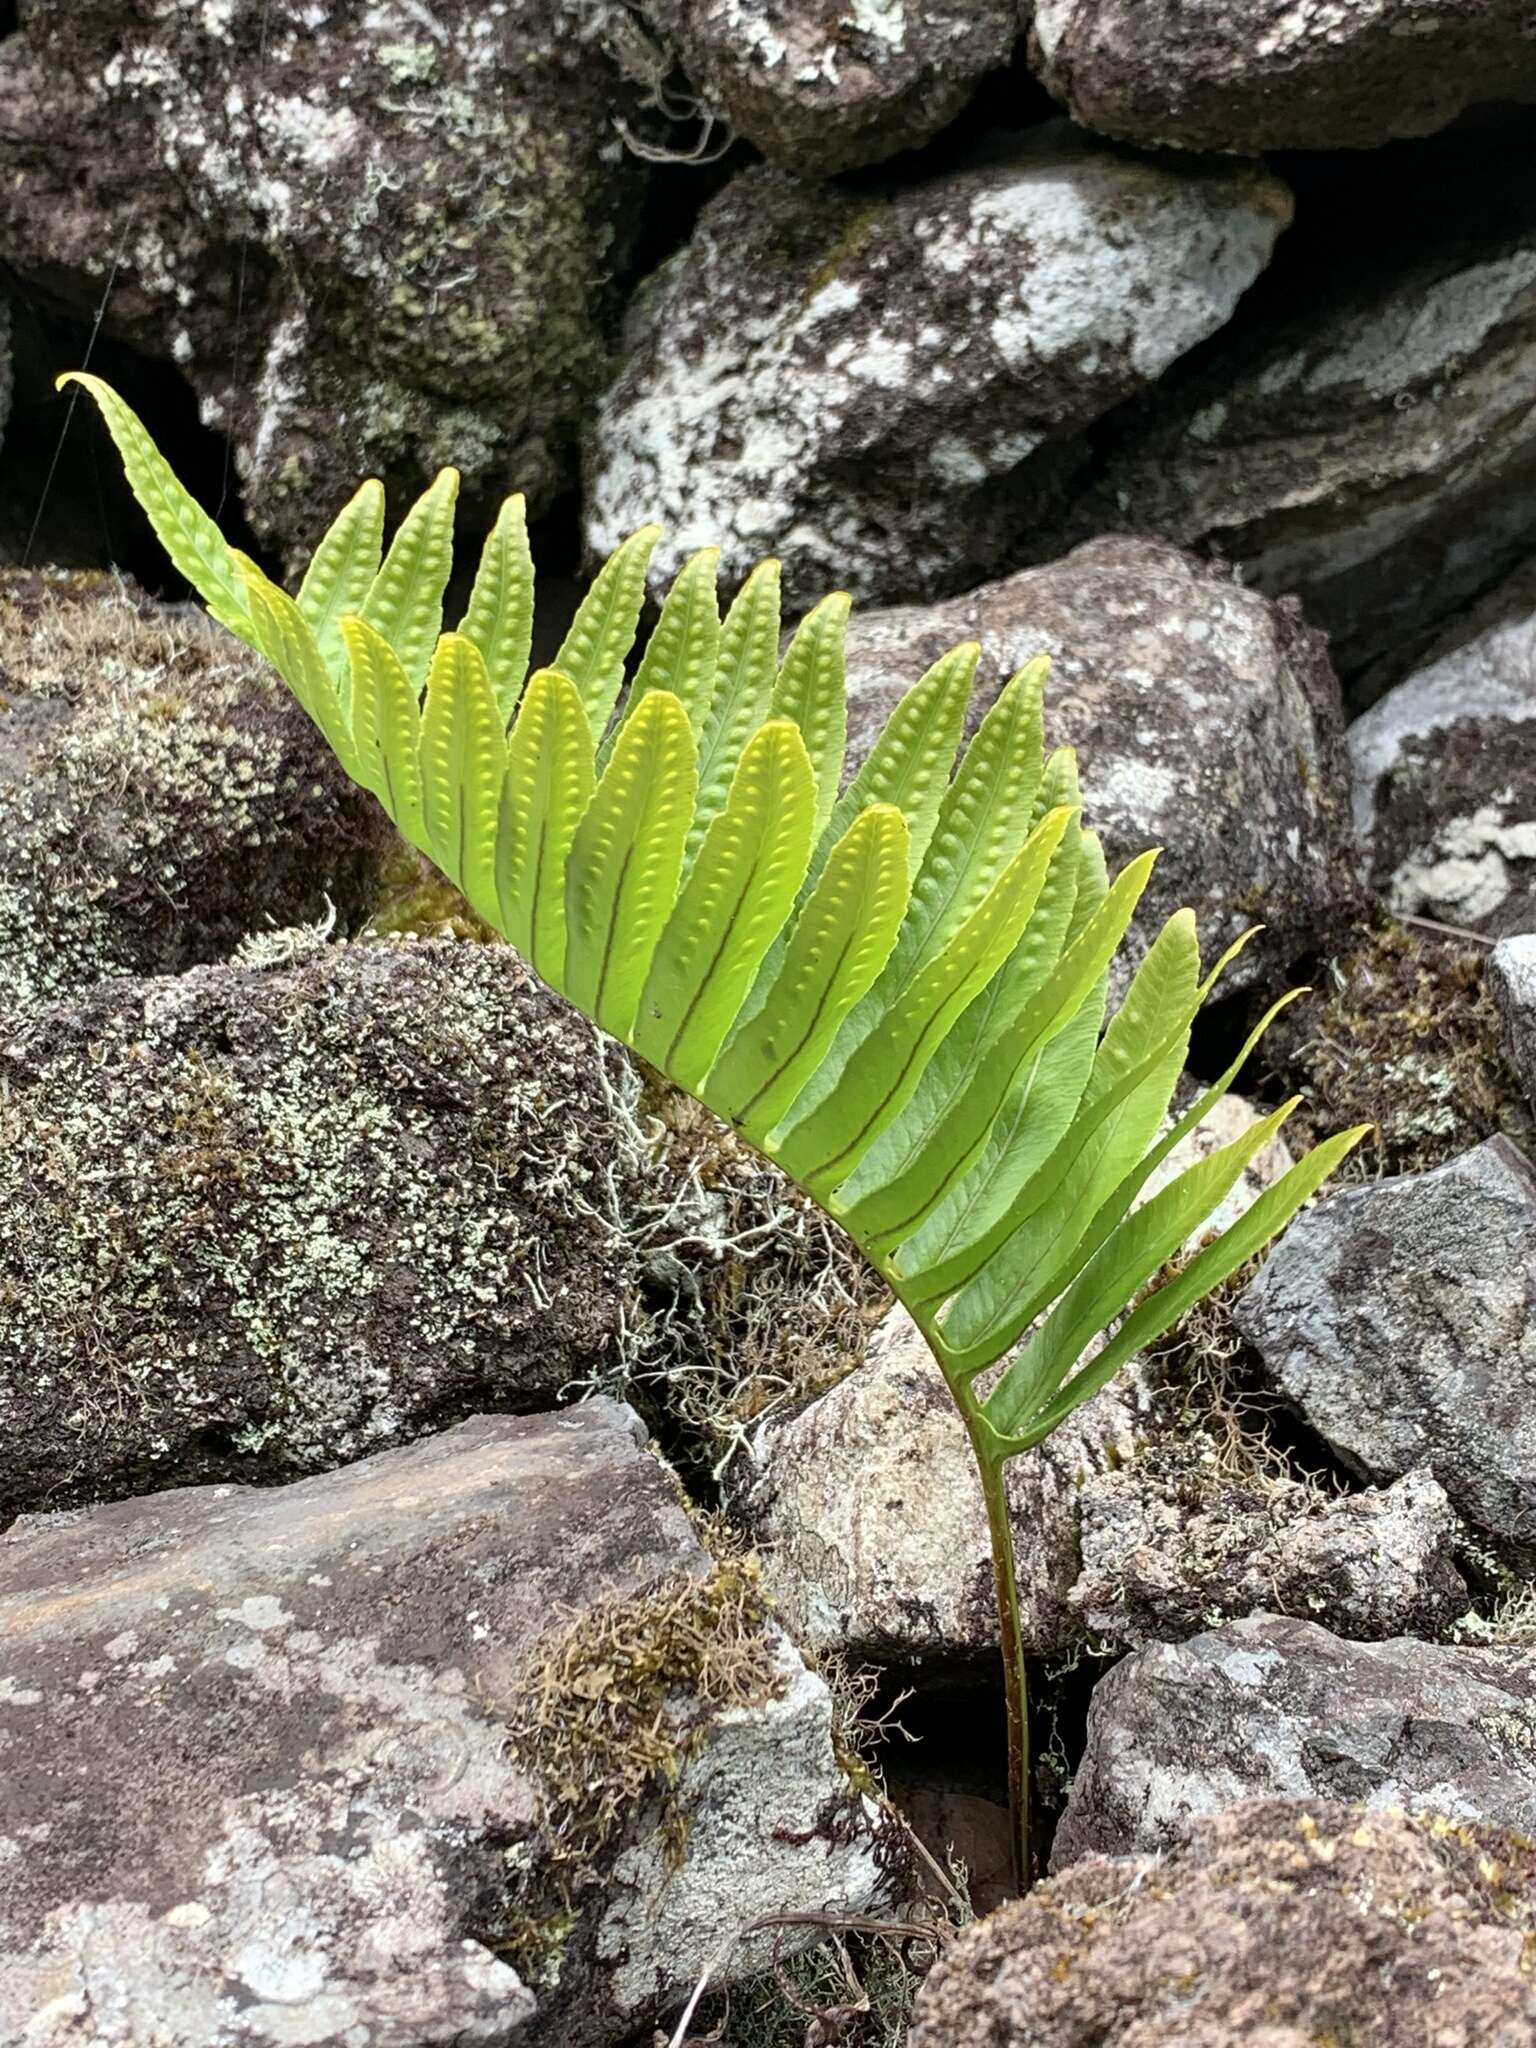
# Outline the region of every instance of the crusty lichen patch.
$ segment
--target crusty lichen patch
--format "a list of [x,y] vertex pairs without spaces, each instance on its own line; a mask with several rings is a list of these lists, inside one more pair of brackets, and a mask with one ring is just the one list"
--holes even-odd
[[226,956],[247,933],[314,920],[331,905],[345,927],[375,891],[374,872],[395,836],[376,806],[348,782],[298,706],[265,663],[197,615],[157,606],[111,576],[12,573],[0,578],[0,964],[6,1005],[46,1002],[112,975],[180,969]]
[[505,1725],[509,1752],[541,1790],[539,1854],[520,1848],[508,1856],[512,1883],[496,1944],[532,1982],[550,1982],[604,1850],[648,1804],[669,1865],[680,1859],[687,1842],[687,1820],[671,1797],[686,1762],[700,1750],[718,1713],[774,1698],[784,1683],[780,1646],[767,1631],[769,1612],[751,1556],[725,1553],[704,1576],[677,1574],[638,1594],[599,1600],[553,1628],[531,1657],[518,1697],[494,1704]]
[[1368,1121],[1376,1128],[1344,1168],[1346,1179],[1431,1169],[1501,1131],[1526,1149],[1536,1137],[1536,1125],[1508,1060],[1501,1021],[1484,981],[1485,952],[1450,936],[1421,932],[1381,917],[1351,950],[1327,962],[1317,976],[1318,992],[1280,1017],[1266,1042],[1269,1061],[1283,1087],[1304,1092],[1293,1126],[1297,1148],[1353,1122]]

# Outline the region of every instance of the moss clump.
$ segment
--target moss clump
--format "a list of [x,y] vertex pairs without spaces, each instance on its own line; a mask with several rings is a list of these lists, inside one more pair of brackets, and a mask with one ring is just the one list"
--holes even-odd
[[1305,1095],[1292,1127],[1300,1145],[1349,1123],[1369,1120],[1376,1129],[1349,1161],[1344,1174],[1358,1178],[1427,1170],[1501,1132],[1528,1149],[1536,1128],[1506,1054],[1502,1024],[1484,979],[1485,953],[1454,939],[1417,932],[1382,916],[1351,950],[1323,965],[1317,993],[1282,1015],[1265,1042],[1277,1085]]
[[478,915],[458,889],[416,849],[401,839],[379,867],[377,891],[368,919],[368,934],[380,937],[443,937],[482,943],[496,943],[499,935]]
[[639,1593],[600,1600],[551,1632],[536,1649],[517,1700],[497,1703],[511,1755],[540,1789],[541,1807],[537,1855],[511,1858],[515,1874],[494,1942],[532,1982],[548,1982],[557,1971],[564,1941],[579,1916],[580,1894],[598,1878],[596,1860],[650,1801],[660,1804],[651,1827],[675,1867],[686,1845],[687,1819],[672,1797],[686,1762],[700,1749],[717,1715],[777,1696],[783,1673],[755,1563],[751,1556],[727,1554],[703,1576],[677,1575]]

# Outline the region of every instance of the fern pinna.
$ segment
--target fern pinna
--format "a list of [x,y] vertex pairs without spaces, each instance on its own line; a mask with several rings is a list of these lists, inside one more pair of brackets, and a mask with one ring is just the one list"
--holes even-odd
[[534,587],[521,498],[508,499],[487,540],[459,626],[442,631],[458,476],[445,469],[383,547],[384,489],[365,482],[323,538],[294,598],[238,551],[180,486],[133,412],[100,380],[84,376],[166,551],[222,624],[273,662],[346,768],[553,989],[731,1124],[829,1210],[878,1268],[925,1335],[964,1419],[981,1475],[997,1572],[1021,1877],[1028,1876],[1025,1678],[1003,1472],[1284,1226],[1363,1133],[1352,1129],[1319,1145],[1190,1258],[1175,1258],[1290,1114],[1288,1103],[1142,1201],[1148,1180],[1234,1081],[1278,1003],[1214,1084],[1170,1120],[1195,1015],[1240,942],[1204,973],[1190,911],[1165,922],[1106,1023],[1110,967],[1150,876],[1151,852],[1109,877],[1099,840],[1083,824],[1073,752],[1043,750],[1044,659],[1014,675],[961,751],[978,647],[957,646],[912,685],[846,789],[843,643],[849,600],[832,595],[806,617],[782,656],[777,565],[760,565],[720,619],[714,549],[695,555],[674,582],[625,691],[656,528],[625,541],[592,583],[552,664],[529,674]]

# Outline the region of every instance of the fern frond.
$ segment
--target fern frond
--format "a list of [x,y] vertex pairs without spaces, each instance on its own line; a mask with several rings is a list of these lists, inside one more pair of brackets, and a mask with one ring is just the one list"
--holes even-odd
[[526,507],[522,493],[506,498],[484,545],[470,599],[458,631],[475,646],[485,664],[504,728],[513,717],[526,679],[531,650],[534,615],[535,577],[526,526]]

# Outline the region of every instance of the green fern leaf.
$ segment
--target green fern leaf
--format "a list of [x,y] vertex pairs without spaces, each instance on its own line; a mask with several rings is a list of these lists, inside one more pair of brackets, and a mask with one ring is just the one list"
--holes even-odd
[[459,631],[481,653],[504,728],[514,715],[527,673],[533,633],[535,576],[527,535],[525,499],[516,493],[505,500],[485,543],[470,598]]
[[625,663],[634,642],[645,594],[647,566],[662,529],[651,525],[623,542],[599,573],[579,607],[552,665],[577,685],[594,735],[601,737],[616,704],[623,681]]
[[460,634],[446,633],[439,640],[431,664],[422,719],[419,752],[422,810],[432,857],[484,918],[498,915],[495,847],[505,755],[502,719],[483,657],[474,643]]
[[981,648],[975,643],[962,643],[933,664],[896,705],[859,772],[835,808],[823,841],[835,841],[869,803],[890,803],[900,810],[907,821],[909,853],[914,875],[920,867],[939,814],[962,733]]
[[815,789],[812,765],[798,727],[785,720],[771,720],[760,727],[743,752],[726,805],[710,825],[703,848],[663,932],[641,998],[633,1042],[636,1050],[696,1094],[715,1060],[766,951],[793,906],[809,860],[815,816]]
[[696,752],[685,709],[671,692],[651,690],[624,726],[573,841],[567,869],[567,943],[563,991],[592,1018],[618,1037],[629,1038],[644,982],[659,939],[675,901],[696,788]]
[[321,658],[317,644],[294,601],[268,579],[255,563],[233,549],[230,556],[243,580],[245,613],[250,623],[252,642],[273,664],[318,727],[348,774],[366,784],[336,683]]
[[344,615],[359,613],[380,566],[385,507],[383,487],[377,480],[366,480],[337,517],[318,546],[303,579],[297,598],[298,608],[313,633],[322,658],[336,680],[345,701],[351,689],[351,676],[340,623]]
[[507,749],[497,846],[497,925],[536,973],[557,990],[565,986],[566,928],[566,874],[572,843],[595,789],[595,750],[592,732],[576,684],[555,670],[536,671],[523,693]]
[[684,863],[691,869],[708,828],[725,804],[746,743],[769,713],[776,675],[780,624],[780,568],[770,560],[754,570],[740,589],[727,614],[721,634],[717,677],[699,737],[697,802]]
[[844,644],[852,602],[846,593],[830,594],[803,620],[781,665],[771,700],[772,715],[793,721],[800,729],[814,771],[817,795],[815,839],[819,840],[829,824],[836,803],[844,760],[847,726]]
[[359,615],[375,628],[392,648],[418,694],[424,689],[433,649],[441,628],[443,596],[451,569],[454,514],[459,486],[458,471],[444,468],[402,521],[362,604]]
[[351,720],[359,767],[359,779],[377,794],[405,837],[424,847],[427,834],[422,808],[419,759],[421,720],[417,695],[392,648],[372,626],[358,616],[344,614],[338,625],[349,666]]
[[683,704],[696,739],[701,733],[716,683],[721,634],[716,583],[721,550],[710,547],[693,556],[676,577],[665,600],[632,685],[627,710],[631,713],[650,689],[669,689]]

